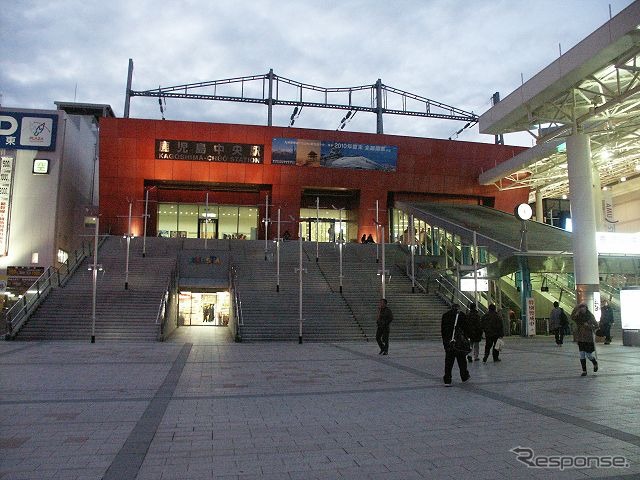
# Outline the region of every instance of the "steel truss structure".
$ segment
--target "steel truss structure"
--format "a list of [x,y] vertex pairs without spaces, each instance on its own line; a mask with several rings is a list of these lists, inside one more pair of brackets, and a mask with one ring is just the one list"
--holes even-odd
[[[526,187],[531,189],[530,201],[535,201],[535,191],[539,190],[544,198],[557,198],[568,193],[567,158],[564,146],[565,138],[577,130],[590,135],[593,165],[599,174],[600,184],[604,186],[619,184],[621,178],[631,179],[640,176],[640,44],[636,43],[605,67],[587,75],[535,108],[528,107],[527,115],[511,125],[508,131],[528,131],[535,139],[538,146],[547,144],[546,152],[526,166],[503,177],[506,181],[500,180],[495,183],[498,188],[505,189]],[[640,39],[639,31],[635,42]]]
[[[160,100],[171,98],[249,103],[266,105],[268,109],[267,125],[272,127],[274,106],[291,106],[295,108],[290,120],[292,125],[301,108],[319,108],[349,111],[340,123],[342,129],[350,118],[358,112],[376,113],[376,133],[383,134],[383,114],[399,115],[454,120],[467,123],[457,133],[476,124],[479,118],[476,114],[415,94],[385,85],[379,78],[374,84],[349,87],[327,88],[304,83],[276,75],[271,68],[267,74],[239,77],[137,91],[131,88],[133,62],[130,58],[125,105],[124,118],[128,117],[131,97],[154,97]],[[218,90],[227,85],[235,85],[240,87],[240,95],[221,95]]]

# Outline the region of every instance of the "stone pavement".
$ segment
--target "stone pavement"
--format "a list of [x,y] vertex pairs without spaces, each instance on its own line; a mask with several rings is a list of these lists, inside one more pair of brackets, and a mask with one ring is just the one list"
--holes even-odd
[[[439,342],[394,342],[392,330],[390,356],[380,356],[372,343],[230,343],[226,329],[186,327],[166,343],[87,342],[0,342],[0,479],[126,479],[153,480],[178,479],[529,479],[640,478],[640,349],[618,345],[599,346],[600,372],[581,377],[576,345],[570,342],[557,348],[551,338],[509,338],[500,363],[472,363],[470,381],[462,385],[454,369],[454,388],[442,387],[443,351]],[[565,468],[530,468],[510,450],[519,447],[521,457],[542,467],[554,461],[570,465]],[[628,466],[604,468],[613,461]],[[581,466],[588,461],[592,468],[569,468]]]

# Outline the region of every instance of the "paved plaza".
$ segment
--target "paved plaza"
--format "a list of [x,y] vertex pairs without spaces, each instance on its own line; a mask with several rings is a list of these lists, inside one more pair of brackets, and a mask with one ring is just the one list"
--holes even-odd
[[599,346],[600,372],[581,377],[576,344],[569,342],[557,348],[551,338],[509,338],[500,363],[472,363],[470,381],[462,385],[454,368],[454,388],[442,387],[444,357],[441,344],[428,341],[394,342],[392,329],[389,356],[381,356],[373,343],[232,343],[225,329],[210,327],[186,327],[166,343],[88,342],[0,342],[0,479],[156,480],[175,479],[527,479],[640,478],[640,349],[619,345]]

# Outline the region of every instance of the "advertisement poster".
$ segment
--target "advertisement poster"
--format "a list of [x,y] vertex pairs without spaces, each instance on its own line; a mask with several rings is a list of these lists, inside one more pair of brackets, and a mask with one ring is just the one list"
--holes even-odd
[[312,167],[340,168],[394,172],[397,166],[397,146],[360,144],[344,142],[282,138],[272,138],[272,163],[279,165],[292,165]]
[[0,158],[0,256],[6,255],[8,250],[9,224],[11,205],[11,195],[14,161],[14,157],[3,154]]

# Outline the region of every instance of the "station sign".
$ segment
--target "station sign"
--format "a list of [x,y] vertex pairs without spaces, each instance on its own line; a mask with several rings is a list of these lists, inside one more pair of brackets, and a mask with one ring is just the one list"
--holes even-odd
[[172,160],[214,162],[222,162],[256,164],[262,164],[264,161],[264,145],[254,144],[192,141],[185,140],[155,139],[155,158],[161,160]]
[[38,114],[4,111],[0,111],[0,149],[33,150],[54,151],[56,147],[56,140],[58,116],[54,114],[49,115],[45,114]]

